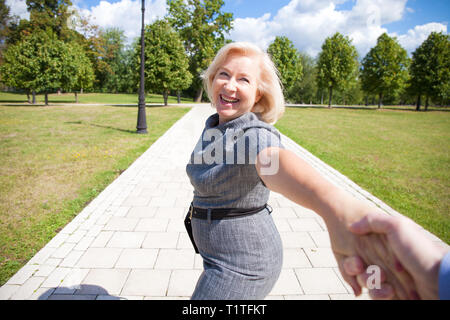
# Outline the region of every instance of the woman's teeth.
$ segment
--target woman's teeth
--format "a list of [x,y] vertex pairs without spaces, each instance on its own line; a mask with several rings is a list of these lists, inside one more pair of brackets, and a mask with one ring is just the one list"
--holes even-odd
[[234,99],[226,98],[222,95],[221,94],[221,99],[226,102],[229,103],[235,103],[239,101],[239,99]]

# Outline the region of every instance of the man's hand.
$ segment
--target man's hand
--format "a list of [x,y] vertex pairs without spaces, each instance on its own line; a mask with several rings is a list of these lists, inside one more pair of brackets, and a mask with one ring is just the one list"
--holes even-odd
[[[438,299],[438,277],[440,262],[445,254],[448,250],[436,244],[426,237],[423,231],[418,225],[411,220],[405,217],[394,217],[386,214],[374,213],[369,214],[349,227],[350,231],[358,235],[365,235],[370,234],[375,235],[384,236],[387,242],[387,247],[395,254],[394,269],[401,273],[405,271],[411,275],[417,289],[412,291],[408,295],[410,299]],[[356,276],[359,283],[364,285],[368,275],[363,262],[363,257],[354,256],[346,258],[343,264],[344,273],[350,276]],[[372,289],[368,291],[373,299],[387,299],[392,298],[392,286],[390,289],[388,284],[383,284],[382,290]]]

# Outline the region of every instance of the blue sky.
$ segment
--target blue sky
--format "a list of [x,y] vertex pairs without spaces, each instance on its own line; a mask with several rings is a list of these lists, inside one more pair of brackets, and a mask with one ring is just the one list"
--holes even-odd
[[[413,11],[407,10],[402,20],[397,22],[391,23],[386,25],[390,32],[405,33],[416,25],[434,22],[440,22],[448,24],[450,17],[450,0],[409,0],[406,5]],[[232,12],[235,18],[240,18],[251,17],[255,18],[261,16],[265,13],[269,12],[275,14],[282,7],[290,2],[290,0],[268,0],[264,1],[258,0],[227,0],[223,8],[227,12]],[[350,10],[356,1],[346,1],[345,3],[337,5],[337,9],[344,10]]]
[[400,21],[392,23],[387,25],[388,29],[392,30],[393,32],[404,33],[409,29],[414,28],[415,25],[420,24],[424,24],[434,22],[440,22],[447,25],[450,19],[450,0],[411,0],[407,2],[407,7],[412,9],[413,12],[406,11],[405,17]]
[[[450,0],[259,0],[225,0],[223,11],[232,12],[235,18],[233,31],[228,35],[232,40],[253,42],[264,48],[278,35],[288,36],[297,48],[314,56],[318,53],[325,38],[338,31],[350,37],[362,56],[376,43],[376,38],[384,32],[396,37],[399,41],[410,53],[433,31],[448,32],[447,26],[450,19]],[[103,27],[121,27],[130,41],[140,33],[140,8],[141,0],[72,0],[75,7],[86,16],[91,16],[93,22]],[[158,17],[164,16],[166,12],[166,0],[146,0],[146,23],[150,23]],[[25,0],[6,0],[14,13],[22,15],[26,14]]]

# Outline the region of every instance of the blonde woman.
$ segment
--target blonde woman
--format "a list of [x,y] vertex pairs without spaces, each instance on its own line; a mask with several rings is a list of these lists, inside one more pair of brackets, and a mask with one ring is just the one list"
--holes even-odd
[[[212,105],[218,111],[207,119],[203,132],[192,154],[186,170],[194,189],[194,197],[190,214],[194,241],[203,260],[204,270],[197,283],[192,299],[264,299],[271,291],[279,276],[282,265],[282,241],[271,216],[272,210],[267,204],[270,190],[280,193],[292,201],[313,210],[323,218],[326,223],[332,243],[332,248],[342,273],[344,257],[358,255],[367,263],[374,262],[384,267],[400,298],[408,298],[410,278],[406,275],[396,275],[396,270],[389,265],[393,258],[386,249],[381,238],[356,236],[347,231],[347,226],[363,217],[373,209],[329,183],[304,161],[281,145],[280,133],[272,126],[284,113],[284,99],[277,71],[269,56],[255,45],[240,42],[224,45],[203,75],[204,83]],[[355,278],[343,273],[345,279],[358,294],[360,288]]]

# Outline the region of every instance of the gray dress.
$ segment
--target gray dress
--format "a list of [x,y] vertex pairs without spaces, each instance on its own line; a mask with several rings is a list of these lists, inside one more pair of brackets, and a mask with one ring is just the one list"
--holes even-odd
[[[282,243],[269,211],[265,208],[256,214],[229,219],[213,220],[192,219],[192,228],[195,241],[203,260],[204,270],[199,279],[191,299],[264,299],[273,287],[280,274],[282,263]],[[268,200],[270,192],[258,175],[255,166],[256,155],[266,147],[275,146],[282,148],[279,132],[272,126],[259,120],[256,114],[249,112],[237,118],[219,125],[217,113],[207,119],[203,132],[185,169],[194,188],[194,206],[201,208],[236,208],[245,209],[262,207]]]

